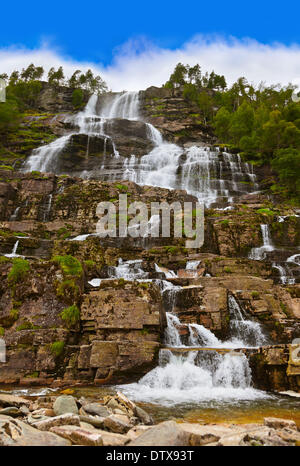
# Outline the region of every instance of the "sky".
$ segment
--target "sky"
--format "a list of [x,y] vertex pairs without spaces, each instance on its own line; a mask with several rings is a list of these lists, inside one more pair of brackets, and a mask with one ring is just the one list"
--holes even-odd
[[300,1],[279,2],[266,0],[237,1],[167,0],[130,1],[88,0],[82,1],[54,0],[50,2],[14,0],[0,5],[0,72],[7,72],[27,66],[32,62],[36,65],[43,65],[46,69],[63,65],[67,76],[77,69],[86,70],[90,68],[105,79],[112,90],[134,90],[143,89],[151,85],[163,85],[178,61],[191,64],[199,63],[203,70],[213,71],[224,74],[230,84],[242,75],[255,84],[263,80],[267,83],[300,84]]

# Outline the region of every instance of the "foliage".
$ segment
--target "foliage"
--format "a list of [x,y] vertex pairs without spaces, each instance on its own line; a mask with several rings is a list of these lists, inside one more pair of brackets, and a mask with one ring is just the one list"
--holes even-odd
[[68,326],[73,326],[77,323],[80,318],[80,312],[78,307],[74,304],[66,308],[62,311],[60,315],[62,319],[66,322]]
[[50,346],[50,351],[57,357],[58,357],[63,353],[65,344],[64,341],[54,341]]
[[25,278],[28,273],[30,269],[30,265],[28,261],[24,259],[20,258],[16,258],[13,260],[13,264],[11,269],[8,275],[8,281],[10,285],[14,285],[16,284]]
[[52,261],[58,264],[59,264],[65,276],[81,277],[83,272],[82,266],[79,260],[76,258],[70,255],[66,255],[64,256],[55,256]]
[[72,103],[75,109],[79,108],[83,105],[84,101],[84,97],[82,89],[74,89],[73,93],[72,94]]

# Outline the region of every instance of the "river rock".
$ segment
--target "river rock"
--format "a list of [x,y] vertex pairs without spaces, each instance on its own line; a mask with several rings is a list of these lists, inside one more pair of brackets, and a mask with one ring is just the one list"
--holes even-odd
[[50,431],[62,437],[71,441],[73,445],[92,446],[102,446],[103,444],[102,436],[95,429],[95,432],[90,430],[84,429],[80,426],[68,425],[63,426],[51,427]]
[[148,425],[153,425],[154,423],[152,417],[145,411],[141,408],[137,406],[135,408],[135,413],[138,418],[143,424]]
[[5,415],[13,417],[22,416],[23,414],[20,409],[19,409],[15,407],[6,407],[8,408],[0,409],[0,415]]
[[150,428],[128,444],[130,446],[188,446],[189,442],[190,434],[181,429],[177,423],[173,421],[165,421],[155,426]]
[[73,396],[67,395],[63,395],[58,397],[54,403],[53,408],[54,411],[56,416],[58,416],[62,414],[69,413],[78,414],[78,409],[77,405]]
[[264,418],[264,425],[276,429],[287,428],[295,430],[297,430],[297,426],[295,422],[296,421],[278,418]]
[[0,406],[5,407],[20,407],[24,405],[28,407],[30,406],[30,401],[22,397],[9,394],[2,394],[4,393],[0,394]]
[[110,415],[111,413],[109,409],[105,406],[102,405],[104,404],[96,403],[88,403],[83,406],[83,408],[85,412],[93,415],[97,415],[101,417],[106,417]]
[[110,415],[104,419],[104,426],[109,430],[115,433],[127,433],[129,429],[133,426],[131,426],[129,418],[126,416],[114,415]]
[[44,431],[48,431],[51,427],[67,425],[73,425],[78,426],[80,425],[80,421],[79,416],[71,413],[67,413],[62,415],[48,418],[49,419],[38,420],[38,421],[34,423],[34,428],[35,427],[40,430]]
[[82,415],[80,413],[79,417],[81,422],[83,422],[88,424],[97,428],[101,428],[103,427],[104,419],[106,419],[98,416],[94,416]]
[[22,421],[11,418],[11,417],[0,415],[0,445],[25,446],[67,446],[71,445],[71,442],[62,438],[54,433],[40,431]]

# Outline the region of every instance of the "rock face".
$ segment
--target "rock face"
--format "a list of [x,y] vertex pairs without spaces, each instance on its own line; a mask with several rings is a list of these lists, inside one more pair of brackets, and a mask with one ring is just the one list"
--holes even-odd
[[[261,206],[262,199],[256,199],[256,204],[246,204],[227,212],[210,209],[206,213],[205,243],[201,250],[191,251],[185,249],[185,238],[152,238],[150,242],[143,238],[99,238],[94,235],[98,219],[96,209],[99,202],[109,200],[117,206],[118,195],[126,193],[131,202],[142,200],[148,207],[152,201],[193,202],[194,198],[181,191],[139,186],[131,182],[111,183],[41,174],[12,174],[10,182],[2,182],[0,186],[0,254],[8,254],[17,246],[17,254],[24,256],[29,271],[15,284],[9,278],[14,258],[2,257],[0,264],[0,329],[7,348],[7,362],[0,365],[0,381],[25,385],[64,384],[76,381],[104,384],[129,382],[137,380],[156,365],[166,323],[165,311],[170,309],[170,302],[163,301],[157,285],[152,282],[137,282],[115,279],[110,274],[120,259],[127,260],[139,259],[143,270],[148,278],[165,278],[165,271],[172,270],[178,276],[167,280],[182,287],[171,305],[183,324],[181,332],[187,334],[187,323],[201,324],[223,339],[228,338],[230,317],[228,298],[231,294],[247,313],[264,325],[272,340],[277,343],[288,343],[300,336],[299,315],[299,285],[282,286],[277,282],[272,263],[251,260],[244,256],[250,245],[260,246],[260,224],[266,220],[255,211]],[[256,377],[266,383],[260,387],[287,389],[296,390],[298,366],[286,358],[281,370],[288,371],[278,384],[273,377]],[[58,257],[70,257],[80,262],[77,273],[69,272],[54,259]],[[63,310],[76,305],[80,314],[73,323],[62,318]],[[288,220],[283,235],[289,235],[294,246],[296,239],[297,222]],[[200,261],[197,272],[185,269],[189,260]],[[95,277],[102,282],[95,288],[88,282]],[[77,235],[88,235],[84,241],[76,240]],[[252,372],[259,374],[259,364]]]

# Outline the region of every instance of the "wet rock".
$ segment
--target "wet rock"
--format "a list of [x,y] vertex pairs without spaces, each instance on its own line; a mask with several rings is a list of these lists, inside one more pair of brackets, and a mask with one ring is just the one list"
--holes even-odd
[[102,436],[96,430],[94,431],[86,430],[79,426],[69,425],[64,426],[52,427],[50,431],[62,437],[71,441],[73,445],[92,446],[102,446],[103,444]]
[[188,446],[189,442],[190,434],[182,430],[179,425],[173,421],[165,421],[155,426],[150,428],[139,436],[134,440],[129,443],[129,446]]
[[135,408],[135,413],[138,418],[143,424],[148,425],[153,425],[154,423],[152,417],[145,411],[141,408],[137,406]]
[[68,395],[63,395],[58,397],[53,405],[53,409],[57,417],[58,415],[69,413],[78,414],[78,408],[74,398],[72,396]]

